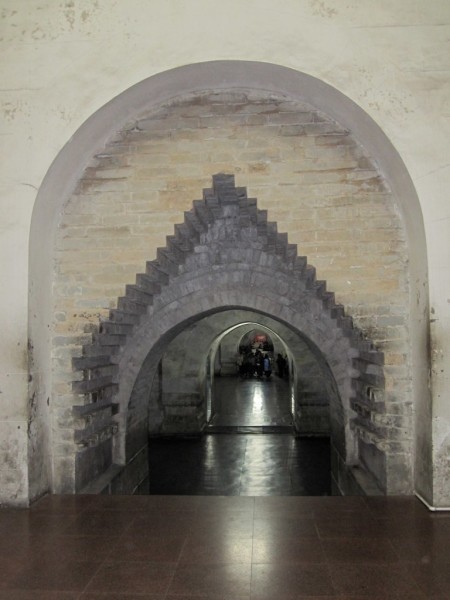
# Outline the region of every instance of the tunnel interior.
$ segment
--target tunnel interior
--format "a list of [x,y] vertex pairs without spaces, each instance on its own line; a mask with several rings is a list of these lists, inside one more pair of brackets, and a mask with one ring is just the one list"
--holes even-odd
[[[199,379],[199,389],[205,388],[206,418],[200,435],[185,436],[181,433],[172,437],[154,433],[149,439],[149,467],[148,488],[143,481],[141,489],[151,494],[250,495],[328,495],[339,492],[335,487],[332,491],[329,427],[329,399],[324,382],[326,373],[320,379],[320,367],[313,359],[307,345],[298,335],[289,335],[292,350],[276,331],[285,329],[274,320],[260,318],[266,325],[248,319],[257,319],[258,315],[248,311],[231,310],[229,315],[223,314],[208,319],[208,326],[227,326],[205,353],[207,362],[203,381]],[[183,351],[190,353],[189,337],[185,331],[170,344],[177,350],[171,353],[173,371],[166,373],[164,356],[161,373],[172,379],[174,373],[181,373],[177,359]],[[197,323],[192,332],[193,339],[201,339],[205,323]],[[258,352],[270,360],[270,370],[258,366]]]

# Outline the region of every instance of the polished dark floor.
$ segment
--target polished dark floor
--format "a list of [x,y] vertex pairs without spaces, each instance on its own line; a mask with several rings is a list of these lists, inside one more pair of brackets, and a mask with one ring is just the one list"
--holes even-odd
[[215,428],[232,427],[248,428],[275,427],[288,427],[292,426],[291,396],[288,381],[274,375],[267,379],[243,379],[239,377],[217,377],[214,381],[213,391],[212,414],[210,425]]
[[197,439],[152,438],[149,443],[149,494],[230,495],[252,496],[295,495],[327,495],[331,494],[330,471],[330,447],[328,438],[294,438],[292,426],[291,399],[288,381],[274,376],[269,379],[242,379],[238,377],[220,377],[215,379],[213,390],[212,415],[207,435]]
[[0,600],[329,600],[333,599],[374,600],[450,600],[450,513],[431,513],[414,497],[333,497],[105,496],[46,496],[29,509],[18,510],[0,509]]
[[[450,600],[450,513],[431,513],[415,497],[350,497],[294,495],[282,475],[274,484],[273,473],[298,473],[305,493],[321,480],[321,467],[312,460],[323,452],[312,445],[308,451],[289,434],[243,433],[206,435],[200,445],[185,445],[177,455],[172,483],[193,481],[192,486],[170,492],[184,495],[98,496],[46,496],[28,509],[0,509],[0,600],[301,600]],[[275,427],[284,412],[271,409],[278,403],[272,399],[266,404],[273,420],[248,427]],[[160,471],[156,481],[163,482],[163,471],[170,471],[172,458],[160,447],[158,464]],[[232,402],[216,412],[231,426]],[[251,408],[240,404],[248,414],[255,412],[260,400]]]
[[300,495],[317,496],[330,494],[330,447],[328,438],[305,438],[297,439],[291,434],[263,434],[222,433],[207,435],[200,439],[151,439],[149,445],[149,494],[232,495],[251,496]]

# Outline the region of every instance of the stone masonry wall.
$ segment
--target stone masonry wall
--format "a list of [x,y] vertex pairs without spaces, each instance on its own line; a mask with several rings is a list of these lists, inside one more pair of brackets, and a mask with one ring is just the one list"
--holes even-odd
[[[142,115],[120,132],[111,132],[111,141],[100,155],[95,156],[62,214],[58,234],[54,286],[53,366],[54,375],[52,409],[56,488],[64,470],[73,466],[75,417],[70,414],[71,405],[81,403],[73,394],[71,356],[80,356],[82,345],[89,342],[92,331],[123,294],[127,284],[134,283],[136,273],[144,271],[145,261],[155,258],[157,247],[164,246],[166,235],[172,234],[174,224],[183,222],[183,214],[210,184],[212,174],[219,172],[235,173],[237,185],[246,186],[249,196],[257,197],[259,209],[268,209],[270,219],[277,221],[279,228],[317,270],[317,277],[324,280],[359,328],[369,336],[385,354],[386,414],[380,415],[380,425],[390,429],[395,444],[395,430],[411,433],[411,406],[409,398],[409,358],[407,320],[408,292],[408,261],[403,228],[392,195],[376,166],[347,131],[310,107],[279,97],[242,91],[223,93],[206,92],[201,95],[180,98],[150,114]],[[402,442],[395,449],[402,454],[411,453],[409,444]]]

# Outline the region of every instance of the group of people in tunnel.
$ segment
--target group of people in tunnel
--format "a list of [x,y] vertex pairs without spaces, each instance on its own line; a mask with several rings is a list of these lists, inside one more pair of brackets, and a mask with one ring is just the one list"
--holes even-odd
[[260,349],[256,349],[256,350],[244,353],[240,353],[237,360],[239,375],[243,378],[253,377],[255,376],[259,379],[265,378],[269,379],[272,372],[272,360],[267,352],[263,353]]
[[[252,378],[256,376],[259,379],[270,379],[273,368],[273,360],[272,353],[268,351],[267,352],[262,345],[259,347],[254,347],[240,351],[237,358],[238,375],[242,378]],[[287,360],[279,353],[276,360],[277,370],[278,376],[282,378],[287,374]]]

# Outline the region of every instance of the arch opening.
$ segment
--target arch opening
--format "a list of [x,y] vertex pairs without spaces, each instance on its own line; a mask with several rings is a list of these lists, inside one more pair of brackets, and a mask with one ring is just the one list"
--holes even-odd
[[[268,380],[273,376],[280,380],[285,380],[289,398],[289,405],[285,404],[285,411],[289,406],[289,417],[280,415],[280,422],[291,423],[296,435],[318,435],[328,436],[330,432],[330,402],[335,411],[340,404],[331,372],[321,352],[299,333],[268,317],[258,319],[258,315],[252,315],[256,317],[254,321],[245,321],[232,327],[219,336],[212,347],[211,366],[209,371],[215,375],[226,376],[235,376],[242,380]],[[269,358],[268,373],[264,372],[263,357]],[[260,352],[259,371],[256,364],[256,354]],[[241,311],[237,315],[244,319],[246,314]],[[220,349],[220,361],[216,358]],[[213,416],[217,412],[212,405]],[[277,422],[276,418],[272,420],[272,426]],[[238,421],[234,425],[245,424]],[[220,419],[216,418],[215,426]]]
[[[266,315],[259,315],[253,311],[234,308],[203,317],[177,335],[166,347],[151,386],[149,421],[149,468],[148,483],[150,493],[167,494],[272,495],[327,495],[339,488],[331,485],[331,471],[329,397],[320,396],[312,380],[308,395],[297,377],[297,364],[305,353],[305,344],[294,331]],[[238,374],[235,360],[240,340],[256,328],[262,335],[273,339],[275,348],[289,356],[290,375],[280,376],[277,369],[268,377],[246,377]],[[140,490],[145,488],[145,431],[142,436],[142,481],[136,482]],[[192,406],[197,419],[193,421],[186,413],[187,403]],[[291,345],[279,336],[284,328],[289,335]],[[177,423],[173,421],[173,412],[178,410]],[[154,423],[155,403],[159,417]],[[308,382],[308,373],[304,373],[303,383]],[[329,427],[323,431],[324,419]],[[294,425],[294,414],[300,427]],[[261,472],[261,460],[265,466]],[[144,396],[142,406],[147,404]],[[331,403],[340,401],[332,398]],[[211,402],[212,414],[208,409]]]
[[[76,490],[74,473],[78,468],[66,425],[61,426],[58,411],[68,411],[75,402],[75,429],[82,432],[75,434],[75,443],[84,448],[86,441],[82,430],[91,409],[81,410],[78,404],[94,400],[117,406],[111,399],[115,395],[114,382],[97,392],[86,385],[82,393],[78,393],[76,384],[74,394],[67,389],[67,371],[64,381],[54,381],[54,374],[70,352],[79,351],[79,340],[71,347],[54,349],[52,339],[48,334],[55,309],[51,297],[55,245],[62,206],[80,179],[88,160],[102,150],[112,134],[111,124],[124,124],[146,109],[156,107],[180,93],[248,88],[285,95],[309,103],[333,118],[356,137],[374,158],[392,190],[396,208],[400,211],[408,239],[415,242],[408,247],[409,304],[406,311],[409,316],[408,346],[412,349],[410,378],[396,378],[393,365],[389,365],[387,390],[381,392],[377,386],[377,368],[385,369],[379,363],[360,397],[370,396],[370,403],[357,406],[359,443],[375,446],[383,439],[382,447],[391,457],[381,468],[385,473],[383,487],[390,493],[404,493],[412,490],[413,482],[411,465],[406,458],[415,453],[417,465],[415,473],[416,488],[425,497],[430,498],[432,473],[429,437],[422,435],[430,423],[428,396],[426,344],[421,343],[427,334],[425,320],[427,297],[423,292],[426,287],[426,251],[419,202],[403,163],[385,136],[361,109],[337,91],[312,77],[274,65],[224,61],[185,67],[150,78],[121,95],[86,122],[53,164],[39,192],[32,220],[30,248],[30,337],[37,382],[36,401],[41,408],[42,419],[33,426],[37,446],[36,461],[44,462],[49,458],[49,468],[35,468],[35,474],[53,473],[52,491],[72,491]],[[127,335],[141,318],[135,315],[117,327],[113,335]],[[44,492],[49,481],[44,478],[30,482],[30,496],[34,497]],[[402,440],[386,441],[390,426],[407,433]],[[101,367],[106,378],[114,374],[115,365]],[[53,428],[55,447],[50,447],[47,428]],[[87,441],[95,446],[98,440],[96,431],[92,428],[92,435]],[[87,320],[86,338],[90,338],[92,329]],[[373,427],[363,427],[371,418],[375,417]],[[407,407],[398,415],[399,400]],[[393,444],[400,448],[398,457],[394,456]],[[392,381],[399,383],[402,389],[392,389]],[[385,420],[382,415],[386,399],[388,403]],[[52,408],[47,407],[46,399],[52,396]],[[361,329],[371,338],[371,327]],[[404,440],[415,435],[415,445]],[[399,358],[392,347],[387,354]],[[79,371],[76,375],[80,382],[85,377]],[[414,433],[412,422],[413,417],[417,425]],[[104,328],[114,329],[109,322]],[[102,304],[102,318],[106,312]],[[42,235],[50,229],[51,235]]]
[[[198,315],[197,319],[172,335],[168,334],[157,355],[151,350],[138,375],[128,410],[126,441],[126,463],[135,462],[138,455],[142,464],[140,485],[144,485],[146,458],[146,434],[150,434],[152,451],[160,452],[161,445],[169,453],[168,438],[174,439],[172,448],[178,448],[186,438],[195,439],[205,435],[240,433],[286,434],[290,437],[332,437],[331,451],[334,455],[343,454],[344,448],[335,448],[334,443],[339,444],[345,435],[342,425],[343,419],[334,420],[335,430],[330,432],[330,413],[336,415],[342,410],[338,394],[324,392],[323,381],[320,390],[313,379],[297,377],[297,367],[305,353],[311,353],[301,334],[269,315],[259,314],[252,310],[235,307],[223,307],[207,315]],[[250,330],[256,327],[279,339],[277,347],[287,353],[291,367],[290,378],[278,378],[274,373],[273,384],[256,379],[243,381],[233,369],[236,343],[243,335],[242,330]],[[309,482],[307,489],[322,493],[328,488],[330,474],[326,471],[317,474],[317,484],[321,482],[322,487]],[[224,348],[222,357],[225,364],[230,363],[230,369],[223,373],[214,372],[215,356],[221,343]],[[241,406],[234,415],[229,413],[241,402],[248,402],[249,398],[270,407],[263,412],[252,412],[252,407]],[[211,422],[208,413],[208,397],[206,391],[209,378],[213,397],[217,404]],[[163,480],[171,477],[150,459],[156,473],[160,473]],[[310,462],[320,464],[320,457],[315,458],[309,449]],[[185,485],[187,490],[197,489],[194,481]],[[163,490],[151,477],[152,489]],[[321,379],[331,378],[331,373],[324,371]],[[231,410],[221,405],[224,396]],[[309,394],[305,394],[305,382],[310,383]],[[282,414],[275,405],[281,399]],[[180,481],[175,489],[184,489]],[[336,482],[333,490],[340,492]],[[187,442],[187,453],[192,445]],[[151,364],[157,367],[152,373]],[[242,420],[245,413],[248,421]],[[227,340],[231,333],[233,340]]]

